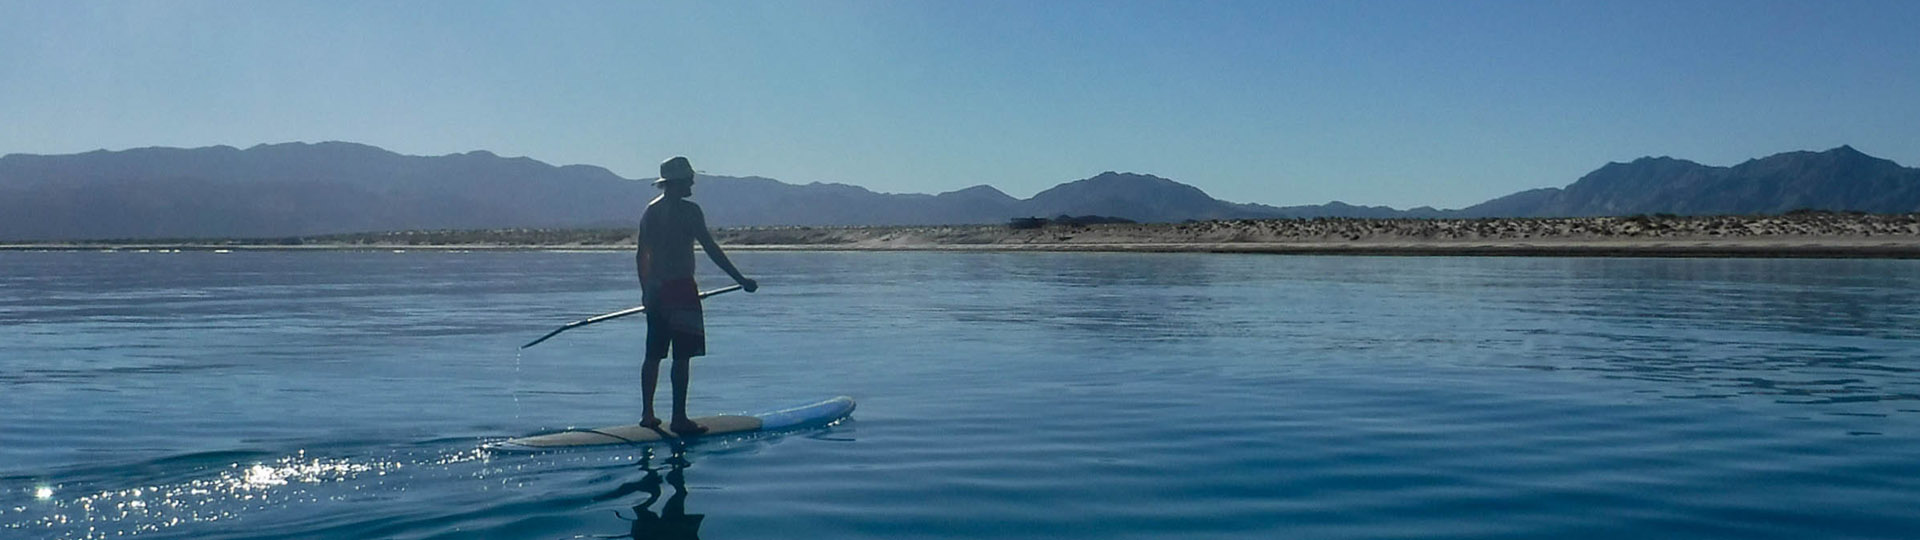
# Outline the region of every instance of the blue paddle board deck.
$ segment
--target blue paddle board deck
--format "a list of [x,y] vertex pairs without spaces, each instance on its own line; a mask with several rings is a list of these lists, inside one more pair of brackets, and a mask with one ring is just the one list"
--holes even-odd
[[845,395],[813,403],[747,415],[720,415],[694,418],[695,422],[707,427],[707,432],[691,437],[682,437],[664,426],[650,428],[634,424],[587,429],[571,429],[554,433],[510,439],[484,445],[487,450],[514,452],[536,452],[600,446],[645,444],[673,440],[688,440],[726,435],[766,433],[800,428],[830,425],[849,416],[856,407],[853,399]]

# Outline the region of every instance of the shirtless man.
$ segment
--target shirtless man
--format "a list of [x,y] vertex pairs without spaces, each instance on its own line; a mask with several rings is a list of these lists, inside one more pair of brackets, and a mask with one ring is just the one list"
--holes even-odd
[[660,362],[672,352],[673,415],[670,429],[676,434],[687,436],[703,433],[708,429],[692,421],[686,414],[691,357],[705,355],[705,339],[701,304],[694,278],[695,262],[692,247],[696,240],[716,265],[728,274],[748,292],[757,291],[757,281],[742,276],[712,238],[700,207],[685,199],[691,196],[695,173],[686,157],[674,157],[660,164],[660,178],[653,183],[664,192],[648,204],[639,227],[636,260],[648,325],[643,371],[644,427],[658,427],[662,422],[655,414],[653,403]]

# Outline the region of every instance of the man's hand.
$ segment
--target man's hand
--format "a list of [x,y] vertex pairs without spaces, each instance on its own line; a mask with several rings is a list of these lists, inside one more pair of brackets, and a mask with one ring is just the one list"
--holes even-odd
[[757,281],[752,279],[743,277],[737,281],[746,292],[753,293],[758,289]]

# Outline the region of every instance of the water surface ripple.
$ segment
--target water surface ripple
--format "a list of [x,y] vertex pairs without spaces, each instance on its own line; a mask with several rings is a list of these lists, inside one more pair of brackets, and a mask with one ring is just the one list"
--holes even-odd
[[1920,515],[1920,261],[1318,257],[1176,254],[738,253],[735,258],[765,289],[708,302],[713,355],[696,364],[695,407],[712,412],[750,411],[847,393],[861,402],[853,420],[828,428],[693,445],[530,455],[489,455],[479,445],[506,436],[635,420],[639,323],[625,320],[579,329],[517,355],[514,347],[564,321],[635,304],[629,253],[443,253],[417,252],[140,253],[0,253],[0,422],[0,538],[568,538],[650,534],[655,525],[695,520],[703,538],[1913,538]]

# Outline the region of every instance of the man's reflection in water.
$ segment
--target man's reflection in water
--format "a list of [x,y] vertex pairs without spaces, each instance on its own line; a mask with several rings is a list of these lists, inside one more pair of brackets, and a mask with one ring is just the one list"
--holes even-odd
[[643,492],[648,495],[644,501],[632,507],[635,517],[619,516],[632,522],[629,534],[608,538],[632,538],[636,540],[665,539],[697,539],[699,527],[706,516],[702,514],[686,514],[685,503],[688,491],[685,485],[684,470],[692,464],[684,458],[684,447],[676,445],[672,453],[664,462],[668,467],[663,480],[675,490],[657,515],[651,507],[662,495],[662,476],[658,467],[653,466],[653,447],[644,448],[639,467],[647,473],[641,480],[624,484],[607,494],[595,497],[594,501],[605,501]]

